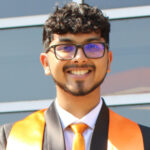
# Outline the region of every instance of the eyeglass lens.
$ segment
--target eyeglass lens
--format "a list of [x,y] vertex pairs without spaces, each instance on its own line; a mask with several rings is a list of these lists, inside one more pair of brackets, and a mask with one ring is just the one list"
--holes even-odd
[[[85,44],[83,47],[84,52],[87,57],[90,58],[97,58],[102,57],[104,53],[105,47],[103,43],[87,43],[89,44]],[[75,45],[57,45],[55,48],[56,55],[58,59],[72,59],[75,55],[76,49],[77,51],[77,46]]]
[[60,45],[56,46],[55,50],[57,58],[62,59],[72,59],[74,56],[76,50],[76,46],[74,45]]
[[102,57],[104,53],[104,48],[105,50],[104,44],[100,43],[91,43],[84,45],[84,51],[87,57],[91,58],[95,58]]

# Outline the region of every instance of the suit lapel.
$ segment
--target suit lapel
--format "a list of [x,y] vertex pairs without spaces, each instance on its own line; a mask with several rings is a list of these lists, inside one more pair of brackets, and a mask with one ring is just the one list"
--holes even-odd
[[92,137],[90,150],[107,150],[107,146],[108,134],[109,116],[109,111],[107,107],[104,102],[103,100],[103,103],[102,108],[97,119],[95,127],[93,134],[93,137]]
[[56,109],[54,103],[53,101],[51,105],[45,113],[46,127],[46,133],[47,139],[46,137],[47,143],[47,149],[50,150],[65,150],[65,145],[63,131],[59,117],[56,111]]

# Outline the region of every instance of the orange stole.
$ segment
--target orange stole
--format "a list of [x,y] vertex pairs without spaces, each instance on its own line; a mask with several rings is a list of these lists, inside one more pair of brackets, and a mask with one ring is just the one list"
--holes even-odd
[[6,150],[42,150],[43,142],[43,137],[45,124],[44,115],[44,111],[47,109],[43,109],[43,110],[38,111],[28,116],[23,120],[16,122],[13,126],[10,132],[10,134],[8,138]]
[[[44,112],[46,110],[42,110],[31,114],[23,120],[17,122],[13,125],[12,129],[8,138],[7,146],[6,150],[42,150],[43,143],[44,127],[45,127]],[[144,145],[143,141],[142,134],[138,125],[135,123],[117,114],[110,110],[109,111],[109,122],[108,145],[107,150],[144,150]]]
[[142,134],[140,128],[137,123],[134,122],[123,117],[109,109],[109,129],[108,138],[110,142],[110,146],[111,144],[114,149],[111,150],[144,150],[144,146]]

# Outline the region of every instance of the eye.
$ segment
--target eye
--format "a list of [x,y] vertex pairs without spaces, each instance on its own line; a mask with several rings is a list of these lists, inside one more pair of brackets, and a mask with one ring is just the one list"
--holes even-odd
[[56,48],[57,52],[58,51],[70,52],[75,50],[75,46],[71,45],[58,45]]
[[99,44],[90,43],[90,44],[85,45],[85,49],[89,51],[99,50],[100,49]]

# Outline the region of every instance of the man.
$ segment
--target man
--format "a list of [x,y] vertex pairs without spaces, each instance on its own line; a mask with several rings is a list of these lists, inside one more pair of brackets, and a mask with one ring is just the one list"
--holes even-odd
[[43,110],[33,113],[23,120],[17,122],[12,125],[5,125],[0,128],[0,149],[15,150],[62,150],[150,150],[150,129],[146,127],[137,124],[111,111],[105,104],[104,100],[101,98],[100,87],[107,73],[110,72],[110,67],[112,59],[112,53],[109,49],[109,39],[110,25],[107,17],[103,16],[102,12],[98,9],[85,4],[69,3],[62,8],[57,8],[53,15],[49,17],[44,26],[43,37],[43,42],[45,51],[41,54],[40,59],[46,75],[51,75],[56,83],[56,89],[57,93],[56,100],[52,103],[48,109]]

